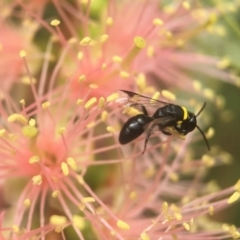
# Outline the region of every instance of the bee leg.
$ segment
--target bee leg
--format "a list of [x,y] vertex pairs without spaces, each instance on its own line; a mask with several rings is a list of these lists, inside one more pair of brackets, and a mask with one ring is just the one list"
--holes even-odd
[[148,116],[148,113],[144,105],[141,105],[142,112],[146,115]]
[[163,133],[166,135],[171,135],[173,134],[169,132],[162,129],[160,129],[162,132]]
[[157,125],[156,124],[152,124],[147,133],[146,140],[145,138],[144,148],[142,154],[144,154],[144,152],[145,152],[148,141],[152,133],[153,128]]

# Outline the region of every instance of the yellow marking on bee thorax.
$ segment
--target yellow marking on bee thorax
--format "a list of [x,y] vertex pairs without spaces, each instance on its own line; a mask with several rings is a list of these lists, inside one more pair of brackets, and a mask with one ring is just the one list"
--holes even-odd
[[181,107],[183,111],[183,121],[187,119],[188,115],[187,109],[185,107]]

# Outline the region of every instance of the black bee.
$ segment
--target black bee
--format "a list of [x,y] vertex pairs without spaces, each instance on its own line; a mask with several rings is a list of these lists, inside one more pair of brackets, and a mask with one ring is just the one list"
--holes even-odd
[[[145,140],[144,147],[142,154],[144,153],[149,139],[152,133],[154,127],[157,126],[161,132],[167,135],[171,135],[174,131],[179,134],[185,136],[196,128],[200,131],[206,144],[209,151],[210,151],[210,147],[208,142],[203,132],[197,124],[197,116],[202,112],[206,105],[205,102],[202,107],[196,115],[185,108],[178,105],[173,104],[150,98],[130,91],[124,90],[119,91],[123,92],[128,95],[128,106],[140,108],[143,113],[132,117],[127,120],[123,126],[120,132],[119,136],[119,140],[120,144],[126,144],[132,141],[138,137],[147,129],[147,135]],[[149,115],[143,103],[151,103],[151,102],[163,105],[163,106],[158,108],[152,116]]]

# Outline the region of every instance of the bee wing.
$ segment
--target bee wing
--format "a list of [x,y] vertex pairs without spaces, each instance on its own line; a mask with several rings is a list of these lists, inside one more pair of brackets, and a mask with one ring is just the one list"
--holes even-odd
[[127,102],[128,106],[139,107],[140,109],[142,105],[147,106],[152,105],[150,106],[159,105],[167,105],[171,104],[160,100],[154,99],[140,94],[126,90],[118,90],[120,91],[126,94],[127,94],[128,98]]

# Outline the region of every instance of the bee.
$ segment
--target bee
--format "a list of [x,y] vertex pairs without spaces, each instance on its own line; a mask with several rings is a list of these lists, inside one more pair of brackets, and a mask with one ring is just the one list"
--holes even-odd
[[[119,136],[119,140],[120,144],[126,144],[134,140],[146,131],[147,131],[147,135],[145,139],[144,146],[142,154],[144,154],[148,142],[151,135],[153,131],[154,127],[158,127],[161,132],[166,135],[171,135],[175,132],[181,136],[184,136],[191,132],[196,128],[198,129],[202,136],[204,140],[209,151],[210,151],[210,147],[206,137],[203,132],[197,124],[197,118],[204,109],[206,105],[206,101],[196,115],[188,110],[184,107],[170,103],[162,101],[138,94],[137,93],[125,90],[119,90],[128,95],[128,102],[127,106],[139,108],[143,112],[132,117],[127,120],[124,124],[120,132]],[[146,108],[147,104],[161,105],[160,106],[151,117],[150,117]]]

